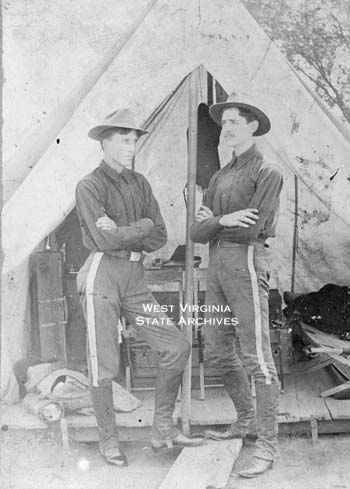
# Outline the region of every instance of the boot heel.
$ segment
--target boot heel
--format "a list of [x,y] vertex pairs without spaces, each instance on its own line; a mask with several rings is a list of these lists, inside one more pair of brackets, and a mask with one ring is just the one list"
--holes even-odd
[[156,453],[163,453],[168,451],[170,449],[166,446],[161,447],[157,447],[151,446],[152,450]]
[[174,446],[172,440],[164,440],[164,442],[158,446],[154,445],[151,440],[151,447],[154,452],[163,452],[168,450],[174,448]]

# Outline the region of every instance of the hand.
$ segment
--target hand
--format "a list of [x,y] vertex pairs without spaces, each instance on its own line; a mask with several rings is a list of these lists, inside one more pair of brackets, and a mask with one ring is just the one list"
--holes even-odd
[[220,224],[225,227],[235,227],[248,228],[256,223],[259,218],[257,214],[259,209],[245,209],[228,214],[222,216],[219,221]]
[[115,222],[107,216],[106,215],[104,216],[99,218],[95,223],[97,228],[98,228],[104,231],[112,231],[118,228]]
[[195,217],[195,221],[197,222],[201,222],[211,217],[213,217],[213,213],[210,208],[207,207],[203,205],[201,205]]

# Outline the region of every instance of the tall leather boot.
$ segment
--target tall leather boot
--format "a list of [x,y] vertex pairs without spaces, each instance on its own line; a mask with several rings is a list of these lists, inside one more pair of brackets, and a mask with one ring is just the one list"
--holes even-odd
[[259,476],[271,468],[276,457],[278,444],[277,438],[278,434],[278,419],[279,387],[277,383],[268,384],[256,382],[257,421],[258,423],[258,438],[256,444],[256,448],[250,466],[245,470],[239,472],[239,475],[250,478]]
[[201,443],[203,439],[199,437],[188,437],[181,433],[174,425],[172,416],[175,408],[175,404],[182,377],[182,373],[175,370],[160,368],[158,372],[154,396],[154,416],[151,439],[152,449],[157,450],[174,446],[188,447],[195,446]]
[[236,438],[256,439],[258,433],[254,402],[246,373],[242,366],[242,368],[223,375],[222,376],[226,390],[234,404],[237,414],[237,422],[233,423],[232,424],[229,430],[223,432],[212,430],[206,430],[205,434],[209,438],[216,440],[226,440]]
[[120,467],[128,465],[126,457],[118,445],[118,435],[115,420],[115,415],[113,401],[112,380],[106,379],[100,382],[98,387],[91,386],[90,389],[96,420],[98,427],[100,452],[107,462],[116,465]]

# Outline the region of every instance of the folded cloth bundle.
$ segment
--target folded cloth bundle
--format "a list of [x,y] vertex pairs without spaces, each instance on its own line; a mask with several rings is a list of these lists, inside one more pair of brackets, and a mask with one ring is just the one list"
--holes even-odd
[[29,412],[36,415],[39,419],[45,422],[50,423],[54,423],[60,420],[64,415],[64,410],[63,406],[59,403],[46,398],[41,395],[37,393],[28,393],[23,399],[23,404]]
[[[58,412],[61,411],[61,418],[65,412],[80,412],[84,414],[93,414],[92,401],[89,388],[89,379],[81,372],[64,367],[60,364],[52,364],[46,363],[32,366],[28,370],[28,379],[25,385],[26,389],[29,393],[24,398],[23,403],[29,410],[48,422],[60,419]],[[140,406],[141,401],[117,383],[113,381],[113,396],[114,406],[116,411],[129,412]],[[59,406],[54,410],[53,405]]]

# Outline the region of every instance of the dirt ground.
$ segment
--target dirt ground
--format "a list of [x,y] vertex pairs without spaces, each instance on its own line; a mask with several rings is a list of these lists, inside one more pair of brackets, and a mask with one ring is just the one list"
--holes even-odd
[[[12,432],[1,432],[1,489],[8,489],[154,489],[158,488],[180,451],[173,450],[160,454],[154,454],[146,442],[132,443],[122,443],[130,462],[129,466],[121,469],[106,465],[100,457],[97,450],[97,444],[72,444],[70,456],[64,459],[60,444],[50,435],[44,435],[34,432]],[[280,438],[280,457],[273,470],[258,479],[244,479],[232,474],[227,487],[234,489],[256,488],[265,489],[350,489],[350,435],[328,436],[320,436],[319,442],[316,446],[312,445],[310,438]],[[249,446],[243,449],[236,463],[236,469],[246,465],[253,447]]]

